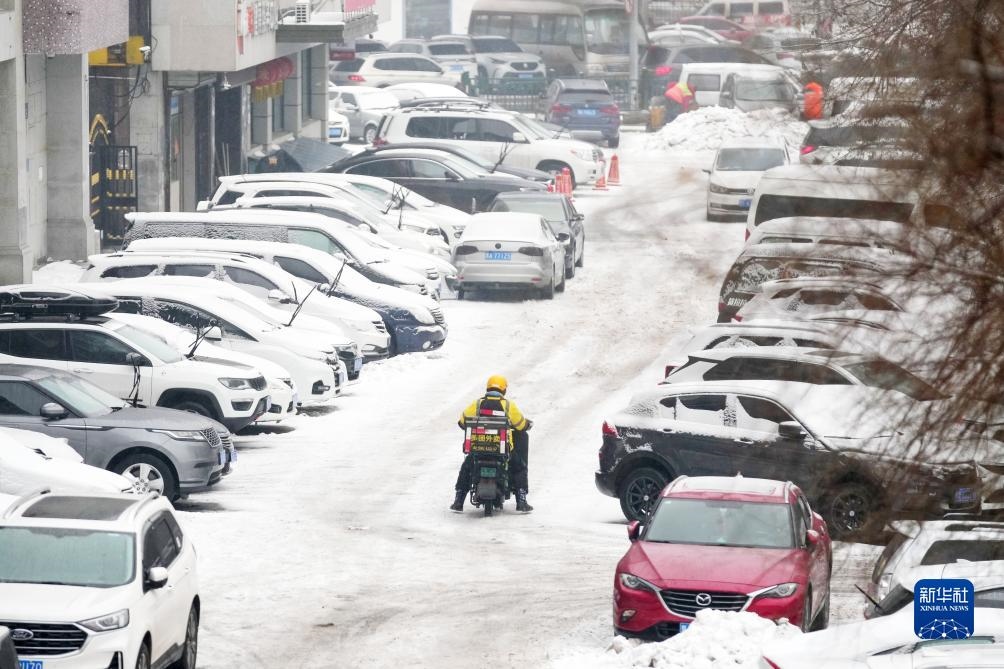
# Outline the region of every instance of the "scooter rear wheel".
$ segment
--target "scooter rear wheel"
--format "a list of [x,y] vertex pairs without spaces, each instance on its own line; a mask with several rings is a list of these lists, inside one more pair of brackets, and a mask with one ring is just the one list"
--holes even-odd
[[484,517],[488,517],[492,516],[493,510],[493,502],[488,502],[484,504]]

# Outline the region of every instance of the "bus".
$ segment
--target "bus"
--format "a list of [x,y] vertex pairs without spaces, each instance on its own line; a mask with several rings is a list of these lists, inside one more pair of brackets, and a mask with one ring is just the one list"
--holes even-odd
[[[473,6],[468,33],[473,36],[508,36],[526,51],[540,54],[552,76],[627,77],[630,69],[628,55],[629,17],[621,0],[567,0],[563,2],[540,0],[477,0]],[[644,29],[639,24],[639,53],[644,53],[646,42]]]

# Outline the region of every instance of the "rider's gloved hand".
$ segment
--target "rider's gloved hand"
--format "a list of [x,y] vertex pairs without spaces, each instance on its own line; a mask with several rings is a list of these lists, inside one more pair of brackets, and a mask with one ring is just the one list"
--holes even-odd
[[523,431],[528,431],[532,428],[533,424],[532,420],[526,419],[526,424],[524,428],[523,427]]

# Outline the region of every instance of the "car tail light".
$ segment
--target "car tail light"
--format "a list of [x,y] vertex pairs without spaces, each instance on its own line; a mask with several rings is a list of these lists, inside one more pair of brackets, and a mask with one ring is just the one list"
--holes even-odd
[[676,369],[676,365],[666,365],[665,367],[665,371],[664,376],[667,377]]
[[606,105],[600,108],[600,113],[608,115],[619,116],[619,107],[615,104],[611,105]]
[[732,316],[732,320],[736,322],[741,322],[743,319],[743,317],[737,314]]
[[722,302],[718,302],[718,310],[720,314],[726,311],[727,307],[726,303]]
[[389,145],[389,143],[386,139],[381,137],[377,137],[372,141],[372,146],[376,147]]
[[366,82],[365,78],[361,75],[357,74],[351,74],[346,78],[350,81],[355,82]]
[[455,248],[455,255],[465,255],[475,253],[478,251],[477,247],[470,245],[461,245]]
[[745,240],[747,240],[747,242],[750,237],[750,232],[748,228],[744,230]]
[[806,145],[801,147],[800,152],[801,155],[805,155],[815,151],[817,147],[810,145]]
[[788,52],[779,52],[775,55],[777,59],[795,59],[795,54]]
[[674,69],[670,66],[657,66],[654,71],[655,76],[663,77],[671,75]]
[[602,425],[602,435],[605,437],[609,436],[612,437],[619,437],[619,434],[616,428],[608,423],[609,422],[604,421]]
[[572,109],[570,105],[560,104],[561,103],[552,105],[551,110],[551,114],[567,114],[571,113]]
[[543,249],[535,246],[531,246],[529,247],[522,247],[518,249],[518,252],[524,255],[531,256],[543,256]]

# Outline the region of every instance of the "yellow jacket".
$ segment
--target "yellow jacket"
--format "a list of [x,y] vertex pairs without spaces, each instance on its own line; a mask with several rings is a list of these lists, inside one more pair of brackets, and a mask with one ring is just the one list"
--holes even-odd
[[506,416],[512,429],[521,430],[527,426],[527,420],[513,402],[504,398],[501,394],[491,390],[485,396],[474,401],[464,410],[458,422],[460,428],[466,428],[468,419],[472,420],[476,418],[479,404],[480,402],[482,409],[501,410],[506,411]]

